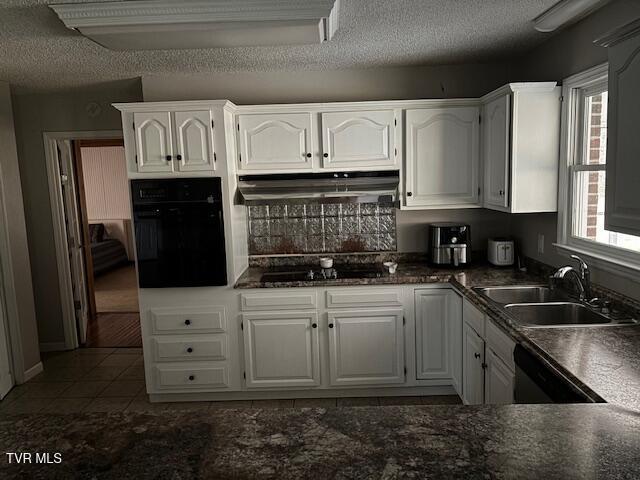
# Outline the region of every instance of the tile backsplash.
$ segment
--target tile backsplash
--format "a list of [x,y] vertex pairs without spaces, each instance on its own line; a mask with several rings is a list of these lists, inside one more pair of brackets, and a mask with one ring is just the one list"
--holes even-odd
[[394,207],[375,203],[313,204],[281,204],[253,206],[248,207],[249,253],[255,255],[314,253],[396,251],[396,212]]

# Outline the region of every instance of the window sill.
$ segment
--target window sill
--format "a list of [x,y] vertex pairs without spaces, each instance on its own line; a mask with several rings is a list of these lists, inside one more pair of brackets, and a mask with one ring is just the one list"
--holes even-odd
[[618,275],[632,280],[637,282],[640,281],[640,265],[631,264],[627,261],[623,261],[609,256],[564,244],[554,243],[553,245],[561,255],[569,257],[570,255],[575,254],[582,256],[591,265],[597,269]]

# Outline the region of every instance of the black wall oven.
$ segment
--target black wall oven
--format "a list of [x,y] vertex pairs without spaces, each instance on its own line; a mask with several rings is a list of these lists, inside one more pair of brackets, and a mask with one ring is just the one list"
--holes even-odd
[[134,223],[139,279],[139,286],[143,288],[215,286],[227,285],[227,280],[221,187],[221,178],[192,178],[188,179],[135,180],[131,182]]

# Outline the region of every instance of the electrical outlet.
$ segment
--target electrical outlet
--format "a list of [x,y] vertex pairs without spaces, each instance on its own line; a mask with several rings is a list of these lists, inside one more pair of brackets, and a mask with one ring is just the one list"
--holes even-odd
[[544,235],[539,233],[537,239],[537,248],[538,254],[544,254]]

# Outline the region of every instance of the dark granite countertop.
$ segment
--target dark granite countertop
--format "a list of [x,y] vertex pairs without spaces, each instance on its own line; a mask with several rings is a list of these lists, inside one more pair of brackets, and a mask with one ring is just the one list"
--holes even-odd
[[4,452],[58,452],[63,456],[60,464],[9,464],[5,454],[0,461],[0,477],[6,479],[139,479],[152,478],[197,479],[257,478],[268,479],[470,478],[623,479],[640,478],[640,414],[610,405],[576,405],[434,406],[343,407],[324,409],[273,409],[221,410],[202,412],[124,413],[65,415],[0,416],[0,449]]
[[473,290],[473,287],[524,284],[546,284],[544,276],[524,273],[512,268],[499,268],[484,263],[461,269],[435,268],[423,262],[399,264],[397,273],[393,275],[385,274],[378,278],[290,282],[261,282],[260,278],[267,269],[260,267],[250,267],[238,280],[235,288],[272,288],[344,285],[362,285],[450,283],[480,309],[487,313],[495,323],[526,349],[535,355],[546,365],[554,369],[569,380],[574,386],[594,401],[604,401],[640,411],[640,326],[578,327],[543,329],[533,329],[520,326],[502,309],[493,304]]

